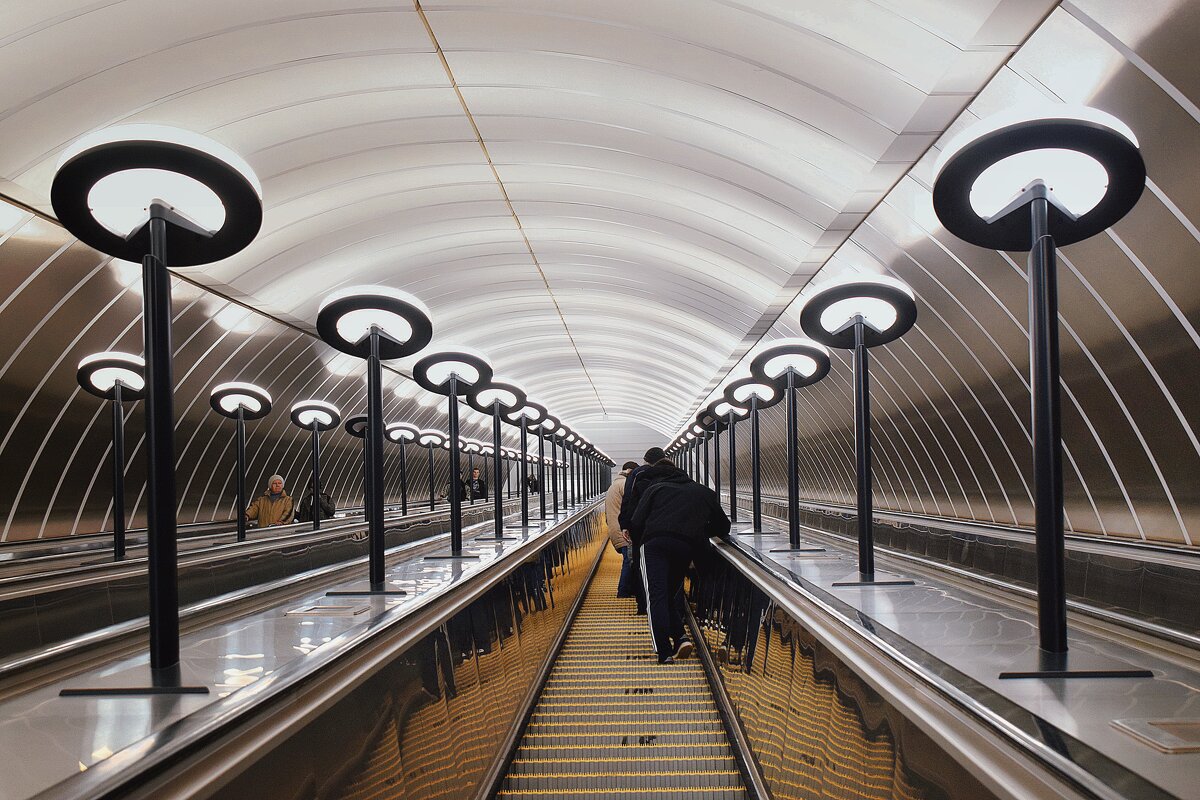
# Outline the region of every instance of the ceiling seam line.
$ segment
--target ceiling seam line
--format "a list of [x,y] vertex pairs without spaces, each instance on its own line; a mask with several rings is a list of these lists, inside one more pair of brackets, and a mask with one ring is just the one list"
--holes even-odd
[[472,130],[489,168],[494,177],[504,202],[516,225],[523,242],[553,304],[582,369],[596,397],[601,413],[608,416],[595,382],[587,368],[561,308],[535,252],[495,165],[474,117],[467,104],[447,59],[419,0],[413,0],[414,8],[422,22],[453,90]]

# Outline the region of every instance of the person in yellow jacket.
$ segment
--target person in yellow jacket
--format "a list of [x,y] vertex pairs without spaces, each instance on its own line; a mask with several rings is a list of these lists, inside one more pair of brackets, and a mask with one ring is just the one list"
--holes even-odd
[[259,527],[265,527],[289,524],[293,521],[293,500],[284,489],[284,478],[277,474],[271,476],[268,482],[268,489],[253,502],[246,511],[247,520],[257,520]]

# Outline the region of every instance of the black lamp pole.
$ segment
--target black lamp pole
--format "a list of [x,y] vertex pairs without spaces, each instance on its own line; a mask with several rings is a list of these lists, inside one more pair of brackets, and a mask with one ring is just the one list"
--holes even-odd
[[380,328],[372,325],[370,333],[370,352],[367,360],[368,384],[368,416],[365,434],[365,444],[367,456],[366,506],[368,529],[369,582],[372,591],[382,591],[384,582],[384,519],[383,444],[384,428],[382,406],[382,380],[380,354]]
[[434,466],[433,445],[428,446],[428,474],[429,496],[429,511],[433,511],[435,506],[434,491]]
[[151,204],[149,224],[150,253],[144,257],[142,266],[144,303],[143,330],[147,392],[145,401],[147,452],[148,535],[147,548],[148,559],[150,660],[152,670],[177,670],[179,659],[179,614],[178,610],[175,460],[171,320],[171,286],[166,267],[166,238],[169,209],[159,201]]
[[874,576],[873,537],[872,525],[873,515],[871,448],[871,434],[869,422],[870,406],[868,349],[865,344],[864,322],[861,315],[856,315],[853,323],[855,335],[854,363],[855,429],[857,472],[857,521],[859,548],[859,572],[869,578]]
[[114,561],[124,560],[126,552],[126,533],[124,475],[124,418],[122,406],[122,384],[119,380],[114,382],[113,389],[113,510],[114,518]]
[[502,479],[501,418],[501,403],[498,401],[493,403],[492,435],[494,452],[493,471],[494,488],[493,493],[493,507],[495,539],[503,539],[503,496],[500,490]]
[[551,476],[553,500],[553,508],[554,514],[557,518],[560,509],[559,502],[559,470],[557,454],[557,437],[552,433],[550,437],[551,445]]
[[529,527],[528,480],[527,441],[527,417],[522,414],[520,425],[520,439],[521,449],[519,473],[520,477],[521,519],[522,527]]
[[729,515],[731,523],[736,523],[738,519],[737,493],[738,491],[737,470],[736,419],[735,413],[731,410],[728,415],[729,447],[729,488],[730,499],[729,504],[730,508]]
[[407,443],[401,438],[400,445],[400,466],[401,488],[401,507],[402,515],[407,516],[408,512],[407,462],[406,451],[406,447]]
[[762,532],[761,495],[760,435],[759,409],[758,404],[759,400],[756,393],[750,397],[751,425],[751,452],[753,524],[753,532]]
[[542,428],[540,426],[536,433],[538,441],[538,471],[539,493],[540,515],[543,521],[547,518],[547,514],[545,468],[545,442]]
[[796,389],[795,385],[796,371],[789,365],[786,375],[786,411],[787,415],[786,430],[787,438],[788,504],[789,544],[794,549],[800,547],[799,520],[799,488],[797,442],[798,430]]
[[321,504],[320,500],[321,494],[320,453],[319,432],[319,422],[314,419],[311,426],[311,466],[312,476],[311,480],[312,486],[312,528],[315,532],[321,528]]
[[451,543],[451,555],[458,555],[462,553],[461,487],[460,472],[460,452],[457,386],[457,375],[452,372],[448,379],[449,404],[448,408],[449,450],[450,454],[449,477],[450,525]]
[[714,456],[713,464],[714,466],[714,489],[718,496],[718,502],[721,489],[721,464],[720,441],[719,420],[713,418],[711,431],[712,433]]
[[236,412],[236,431],[235,435],[237,468],[236,495],[237,509],[235,513],[236,519],[236,541],[243,542],[246,538],[246,519],[245,514],[247,508],[245,486],[245,424],[243,407],[239,405]]

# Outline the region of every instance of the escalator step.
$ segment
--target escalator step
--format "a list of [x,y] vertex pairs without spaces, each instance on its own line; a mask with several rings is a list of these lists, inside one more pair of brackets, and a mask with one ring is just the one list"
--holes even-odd
[[635,616],[633,601],[614,598],[621,562],[618,554],[606,552],[562,647],[514,756],[497,798],[577,798],[581,800],[610,800],[635,797],[641,800],[746,800],[741,777],[702,667],[696,659],[660,666],[652,650],[646,618]]

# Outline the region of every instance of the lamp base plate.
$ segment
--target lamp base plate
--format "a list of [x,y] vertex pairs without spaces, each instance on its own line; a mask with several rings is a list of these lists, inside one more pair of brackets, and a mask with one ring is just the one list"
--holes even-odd
[[448,554],[437,554],[425,556],[423,560],[478,560],[480,556],[473,554],[455,554],[452,553]]
[[826,548],[801,542],[800,545],[794,548],[790,547],[774,549],[770,550],[771,553],[811,553],[826,552]]
[[101,697],[200,694],[209,694],[209,688],[205,686],[192,686],[179,685],[175,686],[160,686],[73,688],[61,689],[59,697]]
[[475,540],[484,542],[493,541],[497,542],[500,541],[515,541],[520,537],[506,536],[497,536],[493,534],[491,535],[482,535],[475,537]]
[[871,574],[855,571],[832,583],[832,587],[912,586],[916,584],[914,580],[898,575],[877,570]]
[[1074,652],[1054,653],[1036,649],[1011,661],[999,675],[999,679],[1027,679],[1031,678],[1052,679],[1085,678],[1152,678],[1154,674],[1150,670],[1138,667],[1123,661],[1095,654]]
[[334,590],[326,592],[326,597],[378,596],[405,596],[409,593],[403,590],[381,590],[365,589],[363,590]]

